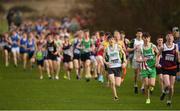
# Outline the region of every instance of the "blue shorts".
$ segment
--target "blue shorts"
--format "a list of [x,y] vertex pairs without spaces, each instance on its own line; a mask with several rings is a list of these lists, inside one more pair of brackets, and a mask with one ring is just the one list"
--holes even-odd
[[44,60],[44,59],[40,60],[37,60],[37,64],[38,66],[42,66],[43,68]]
[[23,54],[28,52],[24,50],[20,50],[20,54]]

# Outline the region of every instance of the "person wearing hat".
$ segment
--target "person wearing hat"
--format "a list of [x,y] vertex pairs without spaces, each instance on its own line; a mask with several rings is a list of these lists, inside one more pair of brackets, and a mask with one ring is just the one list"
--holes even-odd
[[[117,90],[116,92],[116,86],[118,86],[118,88],[121,84],[121,78],[122,72],[122,68],[125,67],[126,63],[126,56],[122,49],[117,45],[119,44],[116,44],[113,36],[109,35],[108,34],[107,40],[108,38],[109,45],[106,49],[104,53],[104,57],[104,63],[107,65],[108,69],[108,79],[110,82],[110,86],[112,89],[113,94],[115,102],[116,101],[118,100]],[[124,58],[124,59],[122,62],[120,55],[121,52]],[[109,58],[107,59],[105,59],[105,58]]]
[[[179,28],[177,27],[173,27],[172,29],[175,41],[175,42],[178,46],[178,50],[180,51],[180,35]],[[177,64],[178,66],[176,78],[177,81],[180,81],[180,64],[178,62]]]

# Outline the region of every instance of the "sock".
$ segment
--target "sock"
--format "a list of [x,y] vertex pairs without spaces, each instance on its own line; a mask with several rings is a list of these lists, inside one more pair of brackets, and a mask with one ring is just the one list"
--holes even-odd
[[164,89],[163,88],[162,93],[165,93]]
[[134,87],[138,87],[138,85],[136,84],[134,84]]
[[169,92],[169,91],[168,87],[165,87],[164,91],[167,95]]
[[150,91],[153,91],[155,89],[153,88],[155,87],[151,86],[149,87]]

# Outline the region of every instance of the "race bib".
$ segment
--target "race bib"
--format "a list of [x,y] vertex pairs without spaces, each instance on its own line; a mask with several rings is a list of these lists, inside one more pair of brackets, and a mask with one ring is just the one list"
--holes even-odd
[[55,51],[54,50],[54,48],[52,47],[48,47],[48,50],[51,52]]
[[119,59],[114,59],[110,61],[112,62],[110,63],[119,63]]
[[168,54],[165,56],[165,60],[170,61],[174,61],[174,55]]
[[77,48],[76,50],[75,48],[74,53],[79,54],[80,52]]

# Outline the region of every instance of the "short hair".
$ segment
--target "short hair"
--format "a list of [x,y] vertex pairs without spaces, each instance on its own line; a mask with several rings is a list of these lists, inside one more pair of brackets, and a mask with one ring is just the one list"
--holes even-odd
[[164,38],[164,34],[159,34],[157,37],[157,39],[163,39]]
[[143,32],[143,29],[142,28],[138,28],[137,27],[136,32]]
[[46,38],[51,35],[52,35],[52,33],[48,33],[46,36]]
[[108,35],[107,38],[109,41],[111,38],[115,38],[111,35]]
[[125,32],[122,30],[121,29],[120,34],[124,34],[125,36]]
[[145,38],[151,38],[151,36],[148,32],[144,32],[142,37]]
[[105,32],[104,31],[100,31],[100,36],[104,36],[105,34]]
[[111,32],[106,32],[105,35],[107,36],[111,35]]
[[96,34],[96,32],[94,32],[93,31],[92,36],[95,36]]
[[165,38],[167,39],[168,36],[172,35],[174,37],[172,32],[171,31],[167,31],[169,32],[166,32],[166,34]]
[[65,39],[69,39],[69,37],[65,35],[64,38]]
[[172,31],[167,31],[166,34],[167,36],[169,34],[173,34]]

